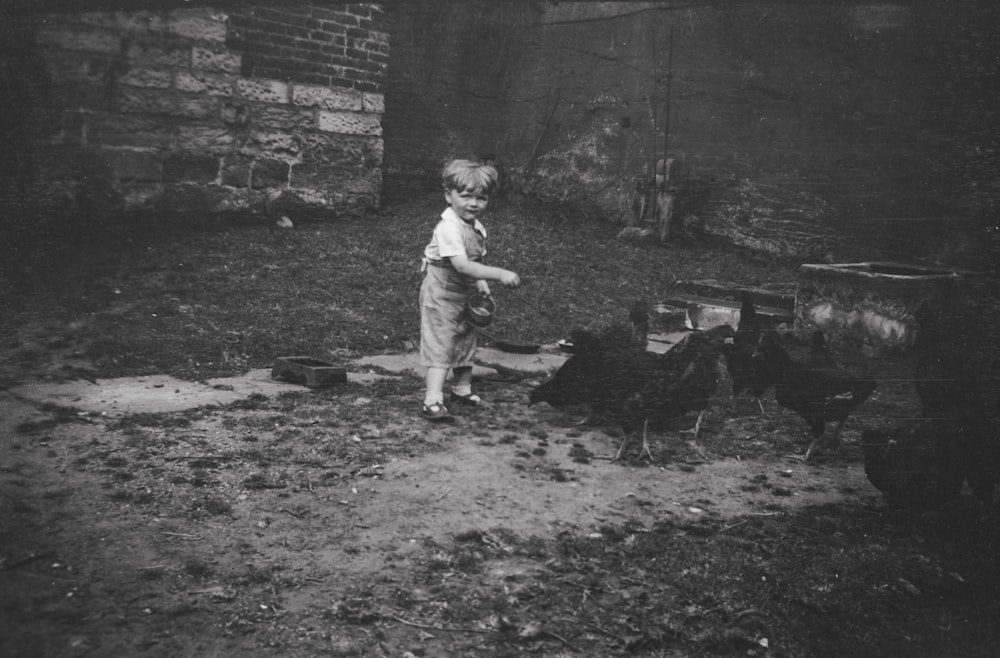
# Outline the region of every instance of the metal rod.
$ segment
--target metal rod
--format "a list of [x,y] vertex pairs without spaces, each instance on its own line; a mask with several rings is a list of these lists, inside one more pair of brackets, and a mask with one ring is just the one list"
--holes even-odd
[[669,173],[667,166],[669,140],[671,105],[672,69],[673,43],[673,39],[674,29],[672,23],[670,29],[668,46],[667,69],[667,76],[665,100],[665,109],[663,151],[664,169],[662,181],[660,185],[661,188],[666,185],[667,177]]

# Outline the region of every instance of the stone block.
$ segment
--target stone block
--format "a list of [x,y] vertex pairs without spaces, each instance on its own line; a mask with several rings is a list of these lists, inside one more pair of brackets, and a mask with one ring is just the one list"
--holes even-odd
[[265,212],[274,215],[286,214],[299,219],[306,219],[322,221],[334,218],[337,214],[337,209],[344,203],[344,196],[334,191],[321,191],[309,189],[286,189],[269,196],[265,206]]
[[68,146],[41,146],[35,149],[35,163],[37,167],[38,177],[42,180],[78,180],[82,178],[104,178],[110,180],[113,176],[113,171],[107,159],[101,156],[99,150]]
[[166,70],[139,68],[131,68],[118,78],[119,84],[145,88],[154,88],[165,89],[171,87],[173,80],[173,74]]
[[289,102],[289,85],[279,80],[237,78],[237,91],[240,96],[248,100],[266,103],[274,103],[281,104]]
[[126,149],[104,150],[105,156],[111,163],[115,178],[120,181],[135,182],[160,182],[163,177],[162,157],[156,151],[149,151]]
[[250,120],[251,113],[248,104],[237,100],[226,100],[222,102],[220,116],[223,123],[236,127],[246,126]]
[[310,108],[299,108],[288,106],[266,105],[255,107],[252,114],[254,123],[257,127],[292,131],[312,130],[315,126],[314,110]]
[[382,130],[379,115],[357,112],[342,112],[320,111],[317,116],[317,126],[320,131],[351,135],[382,135]]
[[321,360],[303,356],[277,357],[272,369],[271,377],[277,379],[313,388],[328,386],[337,383],[344,383],[348,381],[346,369]]
[[175,86],[178,91],[191,93],[206,94],[212,96],[228,97],[233,95],[234,79],[228,76],[212,73],[179,71],[176,75]]
[[194,45],[191,51],[191,65],[193,69],[227,73],[236,75],[240,72],[242,64],[242,57],[239,53],[235,53],[227,50],[216,50]]
[[122,87],[118,91],[115,101],[115,106],[118,111],[125,113],[159,115],[199,119],[207,119],[216,118],[219,114],[219,98],[206,96],[183,97],[167,90],[156,90],[126,87]]
[[219,14],[213,15],[207,15],[199,10],[171,10],[168,15],[165,30],[168,33],[194,40],[200,42],[224,44],[227,30],[223,15]]
[[137,41],[129,44],[126,50],[126,60],[132,65],[150,67],[188,67],[191,63],[191,49],[178,43],[165,42],[159,43],[147,43],[143,41]]
[[323,190],[337,190],[344,193],[368,195],[379,195],[381,191],[382,179],[380,169],[348,168],[338,167],[325,164],[293,164],[291,173],[290,185],[295,188]]
[[239,154],[254,156],[261,155],[267,157],[280,156],[293,158],[298,156],[300,149],[298,139],[293,134],[277,131],[255,131],[251,132],[238,148]]
[[234,135],[228,128],[220,127],[189,125],[178,126],[177,135],[177,146],[183,150],[213,153],[226,153],[232,150],[234,142]]
[[68,50],[111,55],[118,54],[121,50],[121,39],[113,33],[102,28],[74,27],[54,23],[43,25],[37,34],[38,43],[43,46]]
[[84,143],[84,135],[87,129],[87,123],[90,113],[85,111],[71,110],[65,110],[59,113],[58,119],[50,124],[39,125],[40,132],[39,139],[42,143],[51,144],[80,145]]
[[354,135],[346,135],[331,133],[312,132],[303,134],[298,137],[298,142],[301,146],[301,162],[308,165],[325,164],[345,168],[354,168],[362,166],[367,160],[368,150],[368,143],[373,141],[382,142],[379,138]]
[[220,165],[218,157],[201,153],[194,153],[179,151],[167,155],[164,160],[163,167],[163,179],[168,182],[197,183],[210,183],[215,181],[218,176]]
[[251,185],[254,189],[273,188],[280,188],[287,187],[289,180],[289,166],[287,162],[279,160],[267,159],[255,160],[252,166],[251,181]]
[[385,113],[385,105],[384,94],[376,93],[363,93],[363,100],[362,109],[364,112],[382,115]]
[[116,107],[116,100],[106,84],[96,85],[89,82],[77,81],[63,81],[51,88],[47,100],[54,108],[100,112],[107,111],[113,111]]
[[244,213],[259,214],[263,213],[266,196],[261,192],[245,188],[219,187],[208,187],[209,193],[208,198],[212,201],[207,210],[213,213]]
[[91,113],[87,115],[87,139],[90,144],[102,146],[121,146],[169,148],[174,144],[175,136],[171,122],[159,118],[111,113]]
[[166,27],[166,17],[162,12],[148,11],[91,11],[77,14],[75,17],[79,22],[90,25],[108,28],[118,31],[122,31],[138,33],[151,32],[163,32]]
[[250,183],[251,159],[244,156],[226,156],[222,162],[220,179],[221,185],[241,188],[249,187]]
[[153,201],[154,208],[161,211],[204,214],[230,212],[263,212],[266,196],[248,189],[194,184],[177,184],[165,186],[162,193]]
[[136,182],[123,182],[120,186],[124,209],[133,211],[138,210],[146,210],[154,207],[156,200],[163,194],[163,186],[159,184],[144,183]]
[[292,90],[292,103],[302,106],[316,107],[326,110],[345,110],[360,111],[363,107],[363,98],[361,93],[353,89],[295,84]]

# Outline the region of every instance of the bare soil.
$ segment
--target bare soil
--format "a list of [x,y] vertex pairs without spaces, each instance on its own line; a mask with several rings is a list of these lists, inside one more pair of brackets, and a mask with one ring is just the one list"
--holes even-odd
[[799,457],[805,426],[768,399],[761,414],[752,400],[731,400],[713,410],[697,441],[675,431],[653,436],[655,461],[611,460],[623,438],[616,431],[576,424],[580,416],[525,404],[532,380],[498,374],[478,384],[490,407],[458,411],[455,423],[431,425],[416,415],[421,383],[412,377],[392,377],[166,413],[100,415],[67,405],[35,407],[6,395],[3,412],[10,425],[0,446],[0,656],[516,656],[710,655],[771,656],[875,655],[949,656],[997,654],[995,573],[977,502],[967,495],[944,510],[891,511],[865,479],[858,441],[861,430],[912,415],[913,397],[906,383],[887,384],[845,428],[845,447],[805,465]]

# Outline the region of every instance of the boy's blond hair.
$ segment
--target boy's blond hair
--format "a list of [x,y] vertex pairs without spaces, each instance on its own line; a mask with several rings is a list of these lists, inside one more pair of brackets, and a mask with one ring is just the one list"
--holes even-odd
[[496,186],[498,178],[497,170],[492,166],[481,162],[463,159],[456,159],[449,162],[444,168],[442,175],[444,189],[461,191],[470,190],[481,190],[490,194]]

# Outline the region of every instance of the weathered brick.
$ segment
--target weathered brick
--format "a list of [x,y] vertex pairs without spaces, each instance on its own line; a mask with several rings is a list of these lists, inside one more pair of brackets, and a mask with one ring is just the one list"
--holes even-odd
[[121,38],[109,31],[100,28],[72,27],[58,24],[58,19],[54,19],[51,24],[46,24],[38,31],[37,38],[39,45],[77,51],[110,54],[115,54],[121,51]]
[[362,93],[363,103],[363,111],[380,115],[385,113],[385,105],[384,94],[376,93]]
[[169,71],[156,69],[136,68],[131,68],[118,78],[118,83],[126,85],[147,88],[158,88],[162,89],[169,88],[173,80],[173,74]]
[[249,187],[250,181],[251,159],[244,156],[233,155],[223,158],[220,177],[220,184],[235,187]]
[[240,96],[249,100],[272,103],[289,103],[289,91],[288,84],[277,80],[237,78],[237,90]]
[[382,135],[382,129],[378,115],[356,112],[342,112],[320,111],[317,116],[317,125],[319,130],[341,134],[368,135]]
[[231,151],[234,143],[233,133],[227,128],[204,126],[183,125],[178,127],[177,146],[182,149],[206,153],[225,153]]
[[155,151],[126,149],[104,150],[104,155],[111,164],[115,178],[122,181],[139,182],[160,182],[163,177],[163,169],[161,156]]
[[214,182],[218,176],[220,167],[219,158],[215,156],[199,153],[183,152],[179,151],[166,155],[163,164],[163,179],[168,182],[209,183]]
[[175,86],[178,91],[193,93],[202,93],[214,96],[228,97],[233,95],[234,78],[225,75],[201,72],[193,73],[185,71],[179,71],[176,75]]
[[292,102],[297,105],[318,107],[325,110],[361,110],[363,102],[362,95],[353,89],[348,89],[296,84],[292,90]]
[[225,50],[214,50],[195,45],[191,51],[191,64],[194,69],[213,71],[235,74],[239,74],[242,62],[241,54]]
[[261,159],[255,161],[252,166],[251,181],[251,186],[256,189],[282,187],[287,187],[289,179],[289,164],[285,161],[270,159]]
[[165,32],[201,42],[225,44],[227,28],[222,15],[211,15],[199,10],[173,10],[169,12]]

